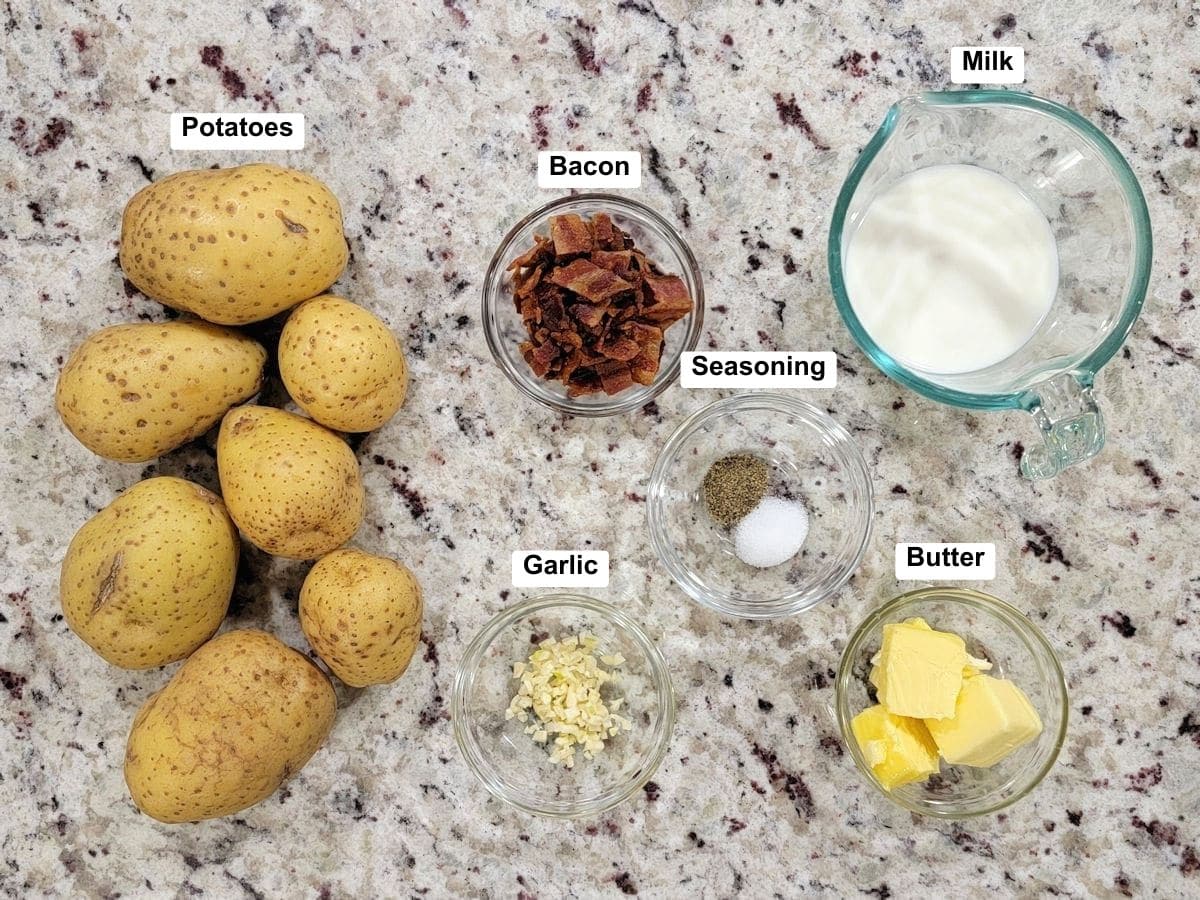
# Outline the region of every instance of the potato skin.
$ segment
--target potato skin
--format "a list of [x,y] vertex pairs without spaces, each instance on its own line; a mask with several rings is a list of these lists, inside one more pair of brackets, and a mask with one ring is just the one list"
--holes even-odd
[[295,559],[314,559],[343,545],[357,531],[364,514],[364,493],[357,459],[342,438],[310,420],[278,409],[260,406],[242,406],[229,411],[222,422],[217,445],[218,472],[226,506],[241,532],[257,547],[275,555]]
[[157,667],[186,657],[215,633],[225,616],[234,586],[239,552],[238,534],[220,498],[199,485],[174,477],[154,477],[133,486],[81,527],[69,545],[61,570],[60,598],[65,619],[72,630],[110,664],[132,669]]
[[260,390],[267,353],[259,343],[232,330],[194,321],[115,325],[93,333],[75,350],[61,372],[56,389],[56,407],[65,425],[86,448],[103,457],[124,462],[139,462],[153,459],[201,435],[218,422],[229,408],[246,400]]
[[123,215],[119,257],[123,272],[140,291],[164,303],[220,324],[242,324],[262,320],[324,291],[343,271],[348,257],[339,202],[322,182],[303,172],[269,164],[252,164],[226,169],[184,171],[144,187],[128,203]]
[[313,648],[336,676],[346,684],[356,687],[387,683],[399,678],[407,668],[420,638],[423,607],[421,588],[415,577],[405,566],[390,558],[375,556],[353,548],[345,548],[322,557],[308,573],[300,593],[299,612],[302,629]]
[[308,658],[263,631],[248,629],[225,633],[199,648],[160,691],[149,698],[136,714],[127,742],[123,774],[137,808],[159,821],[169,823],[196,821],[233,814],[266,799],[289,777],[301,769],[326,739],[334,722],[337,701],[330,680]]
[[290,315],[281,334],[278,352],[280,375],[292,399],[311,417],[327,427],[346,432],[365,432],[379,427],[391,418],[404,403],[408,382],[407,366],[398,341],[384,323],[372,313],[338,296],[324,295],[301,303]]

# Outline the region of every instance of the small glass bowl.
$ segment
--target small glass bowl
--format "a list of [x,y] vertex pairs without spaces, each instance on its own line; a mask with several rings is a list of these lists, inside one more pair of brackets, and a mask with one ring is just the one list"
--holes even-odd
[[[623,611],[602,601],[580,595],[553,594],[527,600],[495,616],[469,644],[455,679],[452,698],[452,720],[456,740],[472,772],[492,794],[526,812],[560,818],[595,816],[630,797],[650,779],[665,756],[675,719],[675,701],[665,661],[649,635]],[[548,637],[562,638],[586,632],[598,638],[597,655],[620,653],[625,658],[610,689],[625,700],[619,713],[632,719],[632,729],[607,740],[605,748],[591,760],[578,753],[572,770],[550,760],[548,750],[523,731],[527,724],[504,716],[518,685],[512,671],[514,663],[526,661],[535,644]]]
[[[1068,692],[1057,655],[1041,631],[1014,606],[984,593],[966,589],[937,587],[915,590],[896,597],[872,613],[853,633],[840,661],[836,682],[836,716],[842,736],[861,775],[896,804],[914,813],[948,819],[959,819],[995,813],[1020,800],[1037,786],[1055,763],[1065,739],[1068,719]],[[880,647],[883,625],[921,616],[936,630],[950,631],[965,639],[968,653],[994,663],[990,675],[1010,679],[1026,693],[1043,722],[1042,734],[990,768],[942,765],[941,772],[922,783],[903,785],[888,791],[877,781],[852,734],[851,719],[872,704],[869,681],[870,660]]]
[[[656,460],[650,479],[647,508],[650,537],[657,556],[680,587],[697,602],[718,612],[747,619],[769,619],[802,612],[838,591],[849,579],[862,559],[870,535],[873,504],[871,486],[865,460],[847,431],[824,412],[805,402],[779,393],[748,392],[713,402],[682,423],[667,441]],[[711,521],[703,501],[702,482],[712,462],[738,451],[751,453],[764,459],[798,487],[809,516],[809,530],[803,546],[791,561],[772,568],[755,569],[738,560],[730,534]]]
[[[704,303],[703,286],[699,267],[688,245],[666,219],[645,205],[620,196],[596,193],[565,196],[539,207],[515,224],[506,234],[492,258],[483,283],[481,311],[488,348],[505,375],[523,393],[557,412],[581,417],[600,417],[636,410],[657,397],[678,378],[681,353],[695,348],[702,332]],[[512,273],[506,270],[511,261],[534,245],[534,234],[548,235],[551,217],[572,213],[586,217],[599,212],[609,213],[615,225],[629,234],[638,248],[665,273],[682,277],[694,302],[691,314],[666,329],[659,370],[652,385],[635,385],[613,396],[598,393],[569,398],[564,384],[536,377],[517,348],[529,337],[512,297]]]

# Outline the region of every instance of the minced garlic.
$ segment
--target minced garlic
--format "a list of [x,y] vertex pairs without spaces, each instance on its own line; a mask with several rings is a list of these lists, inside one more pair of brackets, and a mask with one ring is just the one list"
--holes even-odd
[[537,645],[526,662],[516,662],[513,667],[513,677],[520,680],[520,687],[506,711],[506,718],[530,723],[523,730],[541,744],[552,740],[550,759],[572,769],[578,747],[589,760],[605,748],[605,740],[631,728],[631,720],[617,714],[624,701],[617,697],[606,703],[601,696],[601,686],[615,680],[615,674],[600,667],[600,663],[612,670],[626,662],[620,654],[606,655],[597,660],[594,651],[599,642],[593,635],[585,634],[560,640],[548,638]]

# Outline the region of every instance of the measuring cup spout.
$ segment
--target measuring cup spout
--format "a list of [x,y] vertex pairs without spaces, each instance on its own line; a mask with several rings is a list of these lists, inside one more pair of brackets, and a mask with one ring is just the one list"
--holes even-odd
[[1103,417],[1093,395],[1092,375],[1083,373],[1063,373],[1034,386],[1025,394],[1023,406],[1032,414],[1041,434],[1043,444],[1025,451],[1019,467],[1025,476],[1035,480],[1053,477],[1068,467],[1086,460],[1097,454],[1104,444],[1105,436]]

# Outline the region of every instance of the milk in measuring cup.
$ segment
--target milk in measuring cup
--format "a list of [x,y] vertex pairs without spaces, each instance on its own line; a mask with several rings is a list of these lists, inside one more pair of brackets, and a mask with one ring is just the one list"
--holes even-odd
[[925,167],[905,175],[871,201],[846,247],[844,265],[847,294],[855,313],[868,334],[891,358],[910,368],[934,374],[954,374],[980,370],[1008,358],[1027,342],[1049,310],[1059,281],[1056,243],[1047,219],[1021,189],[1004,177],[975,165],[948,164]]

